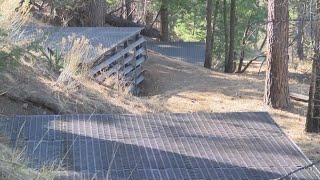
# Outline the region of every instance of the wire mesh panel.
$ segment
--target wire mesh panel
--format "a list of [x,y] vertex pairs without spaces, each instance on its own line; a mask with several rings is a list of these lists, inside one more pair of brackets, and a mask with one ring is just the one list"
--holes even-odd
[[[266,113],[258,112],[256,113],[209,113],[175,114],[122,115],[78,115],[56,116],[21,116],[13,118],[8,121],[6,130],[12,141],[14,147],[17,143],[21,148],[26,147],[25,155],[30,159],[30,166],[37,168],[54,160],[70,172],[69,179],[89,179],[94,177],[98,179],[226,179],[271,179],[280,177],[300,167],[307,166],[310,162],[301,151],[282,131],[272,118]],[[319,171],[313,167],[294,174],[289,178],[296,179],[319,179]]]
[[148,44],[148,49],[159,53],[166,56],[186,62],[194,64],[203,66],[204,65],[205,55],[205,43],[187,42],[157,42],[149,41]]

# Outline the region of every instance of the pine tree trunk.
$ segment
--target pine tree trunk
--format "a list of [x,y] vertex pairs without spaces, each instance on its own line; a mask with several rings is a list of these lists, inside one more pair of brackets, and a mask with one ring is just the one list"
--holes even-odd
[[269,105],[274,108],[279,108],[281,109],[290,107],[289,91],[288,76],[288,27],[288,0],[269,0],[268,7],[268,15],[267,42],[268,46],[267,55],[267,70],[266,75],[265,94],[264,99],[265,103]]
[[207,24],[206,44],[205,55],[205,60],[204,67],[210,69],[211,69],[212,63],[212,29],[212,15],[213,13],[212,0],[207,0],[207,14],[206,18]]
[[229,49],[228,51],[229,47],[228,43],[229,39],[228,34],[227,19],[227,9],[226,0],[224,0],[223,3],[223,12],[224,10],[223,14],[224,30],[225,40],[224,38],[225,42],[224,41],[225,45],[225,54],[224,52],[225,56],[225,72],[227,72],[229,65],[228,56],[229,58]]
[[309,98],[308,109],[307,113],[306,126],[305,128],[306,132],[318,132],[319,130],[319,124],[320,118],[319,120],[320,114],[320,101],[319,103],[320,97],[320,89],[319,91],[320,85],[320,80],[317,80],[317,77],[320,77],[320,56],[315,54],[314,57],[312,69],[312,74],[309,92]]
[[212,25],[212,33],[211,46],[213,50],[215,37],[215,32],[218,13],[219,12],[220,0],[216,0],[215,8],[214,13],[214,14]]
[[161,33],[160,37],[161,36],[160,40],[163,41],[169,41],[169,19],[168,4],[168,0],[162,0],[162,4],[160,9],[161,23],[161,28],[160,35]]
[[134,17],[133,19],[133,14],[132,3],[133,5],[132,0],[125,0],[125,5],[126,3],[125,7],[126,7],[127,20],[132,21],[133,21]]
[[300,60],[303,60],[304,58],[304,46],[303,42],[304,30],[304,21],[301,19],[305,18],[303,16],[304,10],[304,6],[302,5],[301,4],[298,8],[298,17],[299,21],[297,21],[297,48],[296,46],[297,50],[297,54]]
[[226,73],[233,73],[235,69],[234,66],[234,46],[235,32],[234,34],[235,28],[235,0],[231,0],[230,17],[230,32],[229,45],[228,62],[228,66],[225,70]]
[[[319,132],[320,128],[320,75],[320,52],[319,48],[320,44],[320,26],[317,21],[315,23],[311,21],[311,25],[312,24],[314,23],[315,27],[314,34],[314,46],[315,46],[314,51],[314,55],[312,69],[311,84],[310,82],[309,99],[308,108],[306,122],[305,131],[308,132]],[[320,0],[317,0],[317,7],[318,7],[320,6]],[[319,15],[320,13],[320,9],[318,8],[317,11],[317,15]],[[313,31],[313,28],[310,30]]]
[[88,6],[89,15],[88,24],[86,25],[93,27],[104,26],[105,22],[106,3],[106,1],[104,0],[90,0]]

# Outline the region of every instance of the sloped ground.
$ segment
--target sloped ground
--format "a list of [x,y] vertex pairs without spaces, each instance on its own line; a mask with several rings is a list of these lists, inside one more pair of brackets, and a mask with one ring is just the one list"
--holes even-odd
[[[0,84],[0,93],[8,92],[0,97],[0,115],[19,114],[58,114],[53,111],[36,103],[28,101],[28,97],[39,97],[46,102],[52,102],[60,108],[62,113],[116,113],[143,114],[151,112],[244,112],[266,111],[272,114],[276,121],[283,129],[302,149],[311,160],[315,160],[320,158],[319,152],[320,146],[320,135],[314,134],[304,134],[305,115],[307,104],[298,102],[293,102],[294,107],[287,111],[274,110],[270,108],[263,103],[264,73],[257,75],[257,67],[252,68],[245,74],[227,74],[217,71],[207,70],[201,67],[164,57],[150,51],[149,58],[145,65],[146,71],[146,80],[143,84],[143,94],[139,97],[135,97],[127,96],[113,90],[104,88],[93,82],[83,79],[72,85],[67,88],[55,83],[56,76],[45,71],[43,67],[31,63],[21,67],[11,68],[1,73]],[[292,71],[290,75],[291,90],[295,92],[307,94],[309,85],[301,83],[301,72]],[[26,97],[22,99],[11,97]]]
[[[299,102],[292,101],[293,107],[285,111],[271,109],[263,103],[264,82],[265,76],[264,72],[258,75],[259,64],[249,68],[247,74],[227,74],[217,71],[212,71],[196,66],[166,58],[155,53],[149,53],[149,60],[146,65],[147,72],[146,76],[147,78],[144,84],[144,96],[154,103],[161,106],[164,111],[175,112],[246,112],[265,111],[270,113],[281,127],[302,149],[311,160],[315,160],[320,158],[320,135],[316,134],[308,134],[304,133],[305,115],[307,108],[307,104]],[[308,82],[308,76],[294,70],[290,70],[290,88],[292,92],[307,94],[309,86],[301,81]]]

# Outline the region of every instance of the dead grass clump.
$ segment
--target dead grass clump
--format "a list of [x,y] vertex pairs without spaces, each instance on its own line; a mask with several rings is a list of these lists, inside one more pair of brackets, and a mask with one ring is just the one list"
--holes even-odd
[[299,71],[305,73],[311,73],[312,64],[312,60],[308,59],[307,58],[301,61],[300,59],[296,58],[295,57],[292,61],[292,63],[288,64],[291,66],[289,67],[295,70],[295,71]]
[[21,5],[19,0],[0,0],[0,19],[1,29],[6,32],[9,38],[12,38],[17,36],[22,27],[26,25],[29,21],[31,17],[30,11],[30,7],[28,5],[27,1]]
[[68,39],[62,39],[63,50],[62,51],[64,58],[64,65],[58,80],[59,83],[67,83],[68,85],[72,84],[72,81],[80,77],[82,77],[87,76],[89,67],[90,66],[87,62],[91,61],[97,58],[102,51],[102,47],[98,47],[98,48],[92,46],[87,38],[83,36],[79,38],[74,35],[73,36],[69,36]]
[[27,167],[27,163],[25,159],[23,157],[23,152],[15,151],[2,144],[0,144],[0,178],[6,180],[17,179],[21,180],[38,179],[42,179],[47,180],[52,179],[56,176],[50,168],[42,168],[41,170],[37,171]]

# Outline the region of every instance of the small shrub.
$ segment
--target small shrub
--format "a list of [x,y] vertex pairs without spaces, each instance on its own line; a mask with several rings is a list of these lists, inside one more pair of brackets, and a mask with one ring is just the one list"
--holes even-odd
[[39,48],[38,48],[41,53],[41,54],[45,59],[47,62],[49,66],[49,69],[55,71],[55,72],[59,72],[63,67],[64,63],[64,58],[63,60],[62,55],[57,48],[55,51],[52,51],[51,49],[40,46]]
[[64,39],[62,40],[64,56],[64,65],[61,73],[58,79],[58,82],[62,83],[66,82],[70,82],[77,77],[82,76],[86,76],[88,72],[88,68],[90,67],[90,63],[89,62],[97,58],[101,53],[102,55],[103,50],[102,46],[98,47],[94,47],[92,46],[87,38],[83,36],[80,38],[73,35],[74,36],[69,36],[68,39]]

